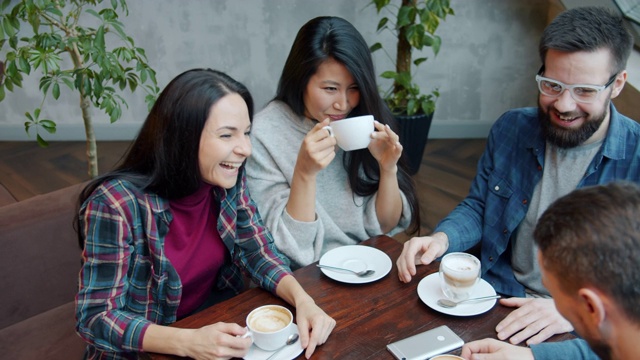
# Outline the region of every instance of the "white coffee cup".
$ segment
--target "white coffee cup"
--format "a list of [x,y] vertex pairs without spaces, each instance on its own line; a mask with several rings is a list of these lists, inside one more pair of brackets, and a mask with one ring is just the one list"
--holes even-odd
[[287,339],[292,332],[293,322],[293,316],[290,310],[280,305],[264,305],[253,310],[246,316],[246,325],[249,330],[245,336],[250,336],[254,344],[264,350],[271,351],[275,350],[285,345]]
[[470,297],[474,288],[479,281],[481,272],[481,263],[476,257],[470,254],[461,252],[456,252],[445,255],[442,259],[440,265],[440,281],[442,290],[445,296],[455,301],[465,300]]
[[356,117],[346,118],[341,120],[333,121],[329,125],[324,127],[330,134],[336,138],[338,146],[345,151],[349,151],[361,149],[368,147],[371,139],[371,135],[374,131],[374,117],[371,115],[365,115]]
[[438,355],[431,358],[428,360],[463,360],[465,359],[459,356],[449,354],[445,354],[443,355]]

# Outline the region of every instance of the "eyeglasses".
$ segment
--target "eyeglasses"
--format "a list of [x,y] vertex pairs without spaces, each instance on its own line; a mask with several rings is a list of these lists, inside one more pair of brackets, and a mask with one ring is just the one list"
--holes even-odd
[[545,69],[543,64],[536,76],[536,80],[538,84],[539,91],[543,94],[550,97],[559,97],[566,89],[570,90],[571,95],[574,100],[581,103],[593,103],[597,98],[600,92],[601,92],[611,85],[615,80],[618,74],[613,74],[605,85],[600,86],[583,84],[568,85],[556,80],[541,76]]

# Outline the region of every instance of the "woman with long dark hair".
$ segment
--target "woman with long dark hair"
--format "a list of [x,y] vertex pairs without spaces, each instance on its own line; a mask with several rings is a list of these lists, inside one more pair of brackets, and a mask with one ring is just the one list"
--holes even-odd
[[[361,34],[346,20],[336,17],[319,17],[309,21],[299,30],[283,69],[275,98],[255,117],[252,143],[256,151],[247,164],[247,174],[250,188],[265,217],[265,222],[274,234],[277,247],[292,260],[292,267],[300,267],[318,260],[327,250],[344,245],[351,245],[380,234],[393,234],[406,229],[415,233],[419,227],[419,208],[412,181],[401,158],[403,146],[399,143],[394,119],[378,92],[373,64],[369,49]],[[359,115],[373,115],[377,121],[369,148],[347,152],[335,147],[336,141],[324,127],[332,122]]]
[[241,357],[247,353],[252,340],[242,337],[247,330],[240,325],[220,322],[198,329],[182,329],[166,326],[179,319],[236,294],[244,288],[243,275],[250,277],[256,284],[276,294],[295,307],[301,342],[309,358],[317,345],[324,343],[336,323],[319,308],[294,278],[289,267],[274,245],[271,233],[264,226],[247,188],[243,163],[252,152],[249,136],[253,111],[253,100],[246,87],[223,73],[207,69],[194,69],[181,74],[171,81],[162,92],[121,164],[113,171],[91,182],[81,194],[77,224],[83,259],[76,305],[77,331],[89,344],[84,358],[97,359],[135,359],[141,351],[210,359]]

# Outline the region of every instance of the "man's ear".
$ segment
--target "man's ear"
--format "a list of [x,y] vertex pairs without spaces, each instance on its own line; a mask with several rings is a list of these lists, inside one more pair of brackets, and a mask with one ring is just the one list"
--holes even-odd
[[618,96],[621,92],[626,82],[627,76],[627,72],[628,71],[624,70],[618,74],[615,80],[612,85],[611,99],[612,99]]
[[592,289],[588,288],[582,288],[578,290],[578,296],[582,301],[580,305],[580,313],[583,321],[588,322],[591,328],[598,328],[601,323],[606,319],[606,307],[600,294]]

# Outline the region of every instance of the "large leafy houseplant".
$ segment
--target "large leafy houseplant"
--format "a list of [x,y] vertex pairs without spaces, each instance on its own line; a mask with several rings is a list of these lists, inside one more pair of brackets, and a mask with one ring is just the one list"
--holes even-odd
[[[439,95],[437,89],[427,93],[422,92],[414,80],[418,66],[426,61],[427,57],[412,59],[413,51],[431,47],[435,56],[439,51],[442,39],[435,33],[442,20],[446,19],[447,15],[455,15],[449,0],[403,0],[398,4],[388,0],[372,0],[371,4],[375,5],[378,14],[383,14],[377,25],[377,32],[392,31],[397,40],[395,59],[390,57],[395,65],[395,71],[391,70],[383,72],[380,76],[393,80],[392,86],[382,94],[392,113],[401,115],[432,114],[435,110],[435,101]],[[385,48],[378,42],[369,47],[372,52]]]
[[387,0],[371,0],[371,4],[375,5],[378,14],[382,15],[377,26],[377,32],[391,31],[396,39],[396,54],[393,58],[379,41],[370,47],[371,53],[382,48],[395,66],[395,70],[384,71],[380,76],[393,80],[392,86],[381,94],[389,108],[395,116],[399,125],[399,132],[400,140],[405,146],[409,172],[412,176],[417,173],[420,167],[435,109],[435,101],[440,96],[437,89],[427,93],[423,92],[414,80],[419,66],[426,61],[428,57],[419,57],[412,60],[413,50],[421,51],[425,48],[432,48],[435,57],[440,50],[441,38],[435,33],[441,22],[449,15],[454,15],[454,11],[450,6],[449,0],[401,0],[397,3]]
[[[0,67],[0,101],[5,100],[5,90],[13,91],[14,87],[22,87],[23,76],[38,71],[40,75],[39,87],[43,95],[42,103],[31,112],[26,113],[25,131],[35,130],[37,142],[42,146],[48,145],[39,130],[54,134],[56,130],[56,122],[42,117],[42,109],[48,96],[58,99],[62,88],[66,87],[79,94],[79,102],[86,135],[88,171],[91,177],[98,176],[97,149],[93,123],[92,108],[99,109],[109,116],[112,123],[122,116],[122,105],[128,106],[120,92],[128,87],[131,92],[142,89],[147,93],[145,101],[151,106],[159,92],[154,71],[149,65],[144,49],[136,46],[132,37],[125,33],[123,24],[118,20],[118,11],[128,14],[126,0],[21,0],[9,10],[11,0],[3,0],[0,5],[0,51],[7,52]],[[31,31],[20,30],[23,25],[30,26]],[[71,59],[63,62],[63,57]]]

